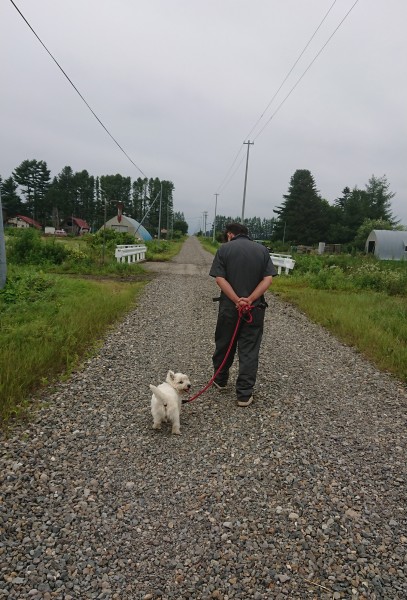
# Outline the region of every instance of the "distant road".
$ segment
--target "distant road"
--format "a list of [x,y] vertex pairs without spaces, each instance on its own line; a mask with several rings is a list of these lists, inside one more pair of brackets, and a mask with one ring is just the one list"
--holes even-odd
[[142,266],[153,272],[165,272],[170,274],[189,275],[208,275],[213,259],[213,255],[203,248],[196,236],[189,236],[186,240],[182,247],[180,252],[172,261],[166,262],[144,262]]

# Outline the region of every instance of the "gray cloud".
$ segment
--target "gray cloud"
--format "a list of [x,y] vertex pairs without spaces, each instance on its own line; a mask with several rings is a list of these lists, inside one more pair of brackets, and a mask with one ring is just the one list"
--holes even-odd
[[[171,179],[175,185],[175,209],[184,212],[192,233],[198,228],[204,210],[212,221],[215,195],[239,149],[244,158],[244,141],[331,4],[325,0],[279,2],[270,0],[146,0],[84,1],[15,0],[20,9],[98,115],[137,165],[149,176]],[[393,212],[407,225],[407,197],[406,39],[407,4],[402,0],[359,2],[251,149],[245,215],[271,218],[296,169],[310,169],[323,196],[332,203],[346,185],[363,188],[371,175],[386,175],[396,196],[392,202]],[[0,24],[0,41],[3,60],[0,102],[2,141],[0,173],[6,178],[24,158],[45,159],[54,176],[66,165],[98,175],[118,172],[136,179],[140,174],[122,154],[87,109],[17,13],[11,2],[3,2]],[[263,118],[252,139],[282,101],[355,1],[338,0],[291,76]],[[245,161],[220,194],[217,213],[236,216],[241,212]]]

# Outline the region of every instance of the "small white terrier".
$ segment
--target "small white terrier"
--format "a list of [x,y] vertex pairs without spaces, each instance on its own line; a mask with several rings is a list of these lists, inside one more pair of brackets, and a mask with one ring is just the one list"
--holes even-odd
[[161,429],[162,422],[169,421],[172,423],[172,433],[180,435],[181,394],[190,392],[191,384],[187,375],[180,373],[175,373],[169,369],[167,374],[166,381],[158,386],[150,385],[153,394],[151,400],[151,411],[153,418],[153,429]]

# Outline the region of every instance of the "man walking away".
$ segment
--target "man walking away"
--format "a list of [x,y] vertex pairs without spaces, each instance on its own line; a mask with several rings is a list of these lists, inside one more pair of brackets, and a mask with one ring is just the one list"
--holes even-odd
[[252,307],[251,314],[253,319],[250,324],[243,317],[236,338],[225,365],[215,378],[214,385],[220,390],[226,389],[229,373],[237,348],[239,361],[239,371],[236,383],[237,406],[249,406],[253,400],[253,391],[257,376],[259,353],[262,336],[266,304],[264,294],[271,284],[273,278],[277,273],[267,249],[249,238],[247,227],[239,223],[229,223],[225,230],[225,243],[218,250],[215,256],[209,273],[215,280],[221,291],[218,316],[215,334],[215,351],[212,358],[215,373],[220,366],[225,356],[234,332],[239,315],[238,308]]

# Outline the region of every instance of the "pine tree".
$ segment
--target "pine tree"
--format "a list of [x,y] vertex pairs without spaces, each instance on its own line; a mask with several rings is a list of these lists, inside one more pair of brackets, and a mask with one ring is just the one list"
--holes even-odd
[[376,220],[378,219],[388,221],[394,225],[397,223],[392,214],[390,203],[395,194],[389,191],[390,184],[389,184],[385,175],[379,178],[372,175],[366,186],[366,191],[369,197],[370,203],[370,213],[368,218]]
[[115,175],[101,175],[100,180],[101,196],[104,203],[106,201],[108,217],[110,217],[117,213],[117,203],[123,203],[123,213],[130,214],[132,209],[131,200],[131,178],[117,174]]
[[50,173],[44,160],[39,161],[35,160],[25,160],[17,167],[13,173],[13,177],[16,183],[22,187],[22,193],[25,197],[24,213],[34,219],[41,220],[46,217],[45,197],[50,183]]
[[1,182],[1,198],[4,211],[7,213],[7,216],[11,217],[15,216],[21,212],[22,208],[22,204],[21,199],[17,193],[18,187],[14,180],[12,176]]
[[330,207],[327,201],[322,199],[317,191],[314,179],[309,170],[297,170],[291,178],[288,193],[283,196],[285,200],[281,206],[273,211],[279,216],[273,234],[273,239],[288,241],[298,244],[312,245],[324,240],[326,237],[330,222]]
[[140,177],[132,183],[132,205],[130,213],[132,218],[133,218],[139,222],[141,222],[143,218],[146,211],[146,202],[147,182],[148,182],[147,178],[142,178]]

